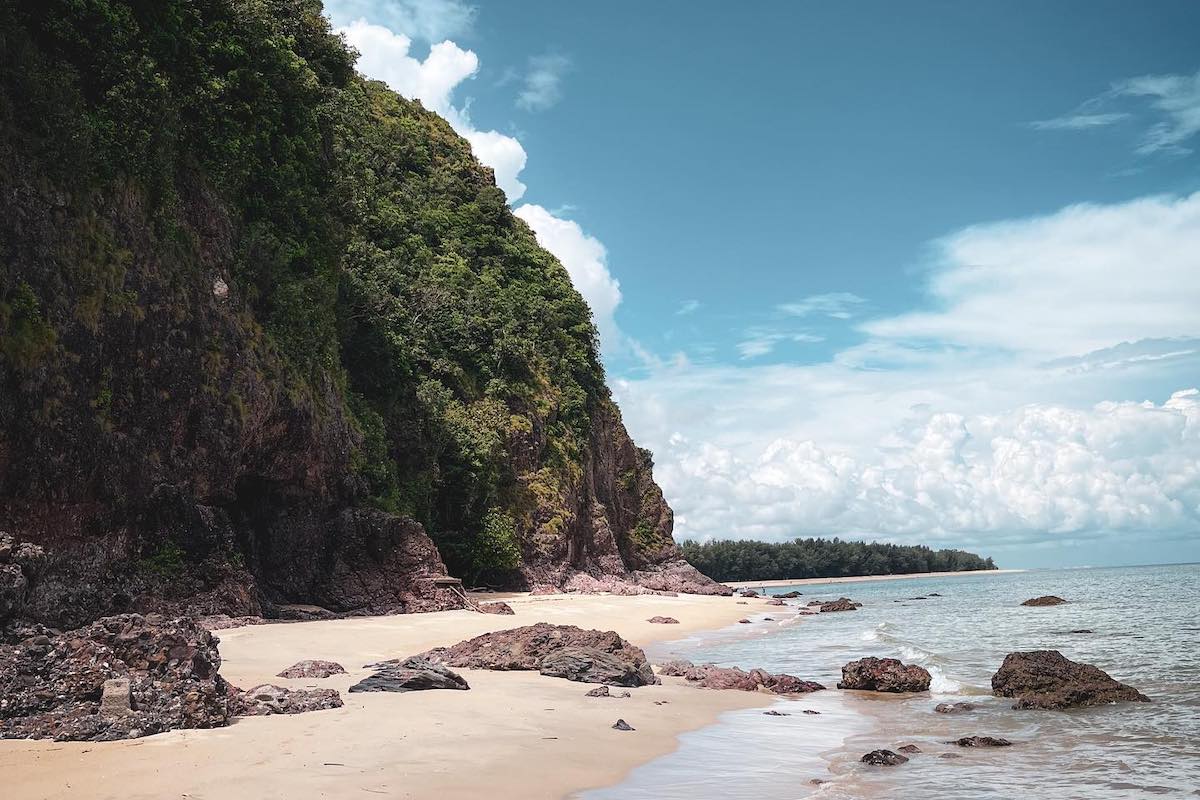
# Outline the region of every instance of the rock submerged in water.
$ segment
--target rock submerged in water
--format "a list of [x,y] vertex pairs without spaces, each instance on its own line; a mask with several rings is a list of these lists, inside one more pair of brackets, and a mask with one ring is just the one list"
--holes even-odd
[[528,626],[483,634],[450,647],[435,648],[419,655],[435,663],[452,667],[497,670],[536,670],[545,674],[582,682],[610,684],[633,687],[660,683],[641,649],[631,644],[612,631],[586,630],[575,626],[538,623]]
[[992,747],[1005,747],[1012,746],[1012,742],[1004,738],[988,736],[970,736],[944,742],[947,744],[954,744],[960,747],[973,747],[977,748]]
[[904,753],[913,754],[917,754],[922,752],[918,745],[912,744],[905,744],[898,747],[897,750]]
[[801,592],[793,590],[782,594],[776,595],[777,598],[782,599],[794,599],[803,596]]
[[655,615],[647,620],[649,623],[658,624],[679,624],[679,620],[672,617]]
[[1069,602],[1058,596],[1049,595],[1029,599],[1022,602],[1022,606],[1040,607],[1061,605]]
[[878,749],[864,755],[860,759],[862,763],[878,766],[895,766],[906,763],[909,760],[908,757],[887,749]]
[[837,684],[838,688],[882,692],[922,692],[928,690],[931,680],[930,673],[922,667],[914,665],[906,665],[897,659],[868,657],[846,664],[842,669],[842,680]]
[[857,610],[862,604],[844,597],[833,601],[821,603],[819,609],[822,613]]
[[1118,682],[1102,670],[1092,665],[1075,662],[1054,650],[1009,653],[991,680],[994,695],[1015,698],[1014,709],[1063,709],[1071,707],[1101,705],[1123,701],[1149,702],[1149,698],[1131,686]]
[[748,672],[736,667],[722,667],[712,664],[696,665],[684,660],[674,660],[660,666],[660,674],[682,677],[689,682],[704,688],[717,689],[735,689],[745,691],[766,691],[778,694],[794,694],[807,693],[825,689],[823,685],[810,681],[806,681],[785,673],[773,674],[761,669],[753,669]]
[[402,660],[392,660],[369,665],[376,668],[376,672],[348,688],[350,693],[373,692],[400,692],[419,691],[439,689],[466,690],[470,688],[466,680],[456,673],[441,665],[419,656],[415,656]]
[[345,670],[340,664],[331,661],[317,660],[304,660],[297,663],[277,674],[277,677],[296,679],[322,679],[337,674],[344,674]]
[[[32,738],[65,741],[105,741],[143,736],[180,728],[208,728],[228,725],[232,688],[218,673],[221,661],[217,646],[220,640],[188,618],[169,620],[156,615],[127,614],[103,618],[83,628],[64,633],[36,634],[15,645],[0,645],[0,738]],[[126,689],[111,683],[104,709],[105,683],[116,680],[128,680],[128,712],[117,710]]]
[[492,602],[487,602],[479,604],[479,609],[482,613],[500,615],[514,615],[515,612],[510,605],[502,601],[496,601]]
[[968,702],[958,702],[954,703],[940,703],[933,708],[936,713],[947,714],[962,713],[976,710],[978,707],[976,704]]

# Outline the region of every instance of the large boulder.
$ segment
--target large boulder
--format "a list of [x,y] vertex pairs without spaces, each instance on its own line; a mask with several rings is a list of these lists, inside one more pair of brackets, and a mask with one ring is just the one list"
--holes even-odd
[[1022,606],[1040,607],[1047,606],[1054,606],[1066,603],[1066,600],[1057,596],[1049,595],[1029,599],[1022,602]]
[[[100,619],[87,627],[56,635],[37,634],[16,645],[0,646],[0,738],[47,738],[59,740],[112,740],[146,735],[178,728],[208,728],[226,725],[230,716],[229,696],[233,691],[218,673],[221,662],[217,647],[219,639],[190,620],[128,614]],[[106,681],[128,680],[128,713],[112,713],[114,692],[123,686],[109,683],[109,700],[103,707]]]
[[685,660],[668,661],[659,667],[660,674],[680,677],[702,688],[719,689],[733,689],[745,691],[763,691],[779,694],[796,694],[807,693],[824,689],[823,685],[784,673],[773,674],[761,669],[753,669],[748,672],[736,667],[721,667],[714,664],[695,665]]
[[514,615],[515,612],[510,605],[502,601],[481,603],[478,608],[482,613],[500,615]]
[[466,690],[470,688],[467,682],[461,676],[442,665],[417,656],[402,660],[391,660],[367,666],[376,667],[378,671],[348,688],[351,693],[368,692],[403,692],[439,689]]
[[988,736],[970,736],[944,742],[947,744],[954,744],[960,747],[979,748],[1004,747],[1012,746],[1012,742],[1004,738]]
[[[551,670],[545,674],[559,674],[573,680],[629,686],[651,685],[659,682],[641,649],[623,639],[613,631],[586,630],[573,626],[538,624],[484,634],[447,648],[436,648],[421,655],[431,661],[453,667],[498,670]],[[589,661],[592,666],[585,669],[584,661]]]
[[1009,653],[991,680],[993,694],[1017,699],[1012,708],[1060,709],[1078,706],[1100,705],[1122,701],[1148,702],[1149,698],[1131,686],[1118,682],[1102,670],[1092,665],[1074,662],[1055,650],[1041,650]]
[[884,692],[920,692],[928,690],[931,680],[930,672],[917,665],[906,665],[897,659],[868,657],[846,664],[842,669],[842,680],[836,685],[841,689],[851,689]]

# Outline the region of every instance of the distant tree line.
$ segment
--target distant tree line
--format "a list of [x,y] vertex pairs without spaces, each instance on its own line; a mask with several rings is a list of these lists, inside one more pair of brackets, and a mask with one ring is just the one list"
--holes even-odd
[[749,540],[721,540],[704,543],[685,541],[681,545],[685,558],[698,569],[718,581],[737,581],[860,576],[997,569],[992,559],[957,549],[932,550],[928,547],[840,540],[836,537],[832,539],[809,538],[780,543],[771,543]]

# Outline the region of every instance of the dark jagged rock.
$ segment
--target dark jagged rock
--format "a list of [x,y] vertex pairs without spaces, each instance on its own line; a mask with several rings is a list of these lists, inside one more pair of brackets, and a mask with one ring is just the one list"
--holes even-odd
[[370,692],[404,692],[440,689],[465,690],[470,688],[466,680],[446,667],[419,656],[415,656],[404,660],[391,660],[367,666],[378,668],[375,673],[348,688],[351,693]]
[[539,667],[539,672],[543,675],[563,678],[578,682],[625,686],[638,686],[647,684],[643,671],[650,668],[643,662],[638,662],[620,653],[614,654],[592,647],[565,647],[549,653],[542,658]]
[[295,714],[343,707],[343,703],[338,692],[332,689],[295,690],[269,684],[265,684],[246,690],[237,691],[230,697],[229,708],[231,716],[263,716],[277,714]]
[[932,592],[927,595],[927,596],[931,598],[936,597],[941,597],[944,596],[936,592]]
[[774,710],[763,711],[763,715],[770,716],[774,716],[781,717],[790,716],[787,713]]
[[[421,655],[434,662],[454,667],[499,670],[543,670],[547,668],[573,680],[611,683],[627,686],[651,685],[659,682],[641,649],[631,644],[612,631],[585,630],[577,627],[539,623],[534,625],[484,634],[447,648],[436,648]],[[568,651],[564,656],[552,658],[564,650]]]
[[1005,747],[1012,746],[1012,742],[1006,739],[1000,737],[982,736],[970,736],[944,742],[947,744],[954,744],[960,747],[984,748],[997,747]]
[[[109,740],[136,737],[178,728],[206,728],[222,726],[228,723],[230,686],[217,674],[221,663],[216,637],[187,619],[172,620],[130,614],[101,619],[85,628],[51,636],[36,635],[17,645],[0,645],[0,738],[52,738],[58,740]],[[121,714],[100,713],[106,682],[115,679],[128,680],[129,711]]]
[[1016,698],[1013,709],[1061,709],[1078,706],[1100,705],[1123,701],[1149,702],[1149,698],[1134,688],[1119,682],[1097,667],[1072,661],[1053,649],[1010,653],[991,680],[993,695]]
[[784,599],[794,599],[803,596],[801,592],[793,590],[782,594],[776,595],[777,598]]
[[611,727],[614,729],[621,731],[632,731],[637,730],[629,725],[626,721],[622,719],[618,719]]
[[811,709],[806,709],[801,712],[807,715],[820,715],[821,712]]
[[862,604],[843,597],[833,601],[821,603],[819,609],[821,613],[857,610]]
[[806,607],[818,607],[823,605],[827,601],[816,600],[812,600],[807,602]]
[[758,592],[754,590],[746,588],[742,588],[744,589],[739,590],[738,595],[744,598],[755,598],[759,596]]
[[751,620],[747,618],[743,618],[738,620],[739,625],[740,624],[751,624]]
[[1068,601],[1058,596],[1049,595],[1029,599],[1021,603],[1022,606],[1040,607],[1061,605]]
[[906,744],[898,747],[897,750],[904,753],[913,754],[922,753],[921,749],[916,744]]
[[510,605],[502,601],[496,601],[483,603],[479,605],[479,609],[482,613],[500,615],[514,615],[515,612]]
[[761,621],[765,622],[770,621],[774,621],[774,618],[769,616],[764,616]]
[[934,707],[934,711],[938,713],[947,714],[962,713],[976,710],[978,707],[976,704],[968,702],[957,702],[955,703],[940,703]]
[[337,674],[344,674],[345,670],[340,664],[331,661],[315,660],[305,660],[297,663],[277,674],[277,677],[294,679],[311,678],[322,679]]
[[704,688],[717,689],[735,689],[745,691],[766,691],[778,694],[796,694],[807,693],[824,689],[823,685],[810,681],[806,681],[785,673],[773,674],[761,669],[754,669],[747,672],[736,667],[720,667],[713,664],[695,665],[685,660],[673,660],[665,663],[659,667],[660,674],[681,677],[689,682]]
[[647,621],[656,624],[679,624],[679,620],[668,616],[653,616]]
[[846,664],[842,669],[842,679],[838,684],[838,688],[885,692],[920,692],[927,691],[932,680],[928,671],[918,665],[905,665],[897,659],[868,657]]
[[1095,630],[1089,629],[1077,629],[1069,631],[1070,634],[1093,634]]
[[895,766],[903,764],[909,760],[908,757],[887,749],[879,749],[866,754],[860,759],[862,763],[878,766]]

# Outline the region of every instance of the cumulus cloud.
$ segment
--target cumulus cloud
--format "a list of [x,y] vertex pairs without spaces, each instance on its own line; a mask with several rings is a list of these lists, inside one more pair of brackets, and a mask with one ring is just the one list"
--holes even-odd
[[[656,452],[656,472],[678,514],[680,535],[784,538],[804,533],[843,533],[921,542],[936,534],[951,543],[986,546],[1013,537],[1048,541],[1091,531],[1155,531],[1157,535],[1194,535],[1198,529],[1196,393],[1173,393],[1200,372],[1200,195],[1177,198],[1159,197],[1106,206],[1078,206],[1040,217],[981,225],[957,232],[938,242],[927,285],[928,310],[872,319],[857,326],[865,338],[822,363],[664,363],[646,375],[616,381],[613,389],[635,438]],[[829,310],[824,302],[807,302],[800,316]],[[768,347],[747,336],[743,356]]]
[[[1135,151],[1141,155],[1163,153],[1180,155],[1192,152],[1187,143],[1200,133],[1200,71],[1193,75],[1147,75],[1116,81],[1108,91],[1083,103],[1076,111],[1060,117],[1031,123],[1031,127],[1042,130],[1084,130],[1101,128],[1135,118],[1149,120],[1149,127],[1144,127]],[[1129,111],[1105,111],[1114,107],[1126,107]]]
[[518,95],[516,103],[519,108],[530,111],[540,111],[548,109],[558,103],[562,96],[562,82],[564,74],[570,67],[570,60],[563,55],[544,55],[530,58],[528,68],[523,79],[523,87]]
[[621,300],[620,284],[611,274],[607,265],[607,251],[599,240],[585,233],[576,222],[558,217],[539,205],[525,203],[513,212],[532,228],[540,244],[559,259],[569,274],[574,285],[590,306],[604,349],[610,353],[620,345],[618,329],[614,317],[615,311]]
[[466,109],[453,105],[453,96],[457,87],[477,73],[480,61],[474,52],[463,49],[451,41],[443,41],[432,45],[423,61],[411,55],[412,39],[408,36],[362,18],[337,29],[360,54],[357,66],[363,74],[382,81],[403,96],[419,99],[425,106],[446,118],[459,134],[469,141],[477,158],[495,172],[497,183],[512,203],[521,198],[527,188],[517,177],[526,165],[527,154],[518,140],[494,130],[480,130],[474,126]]
[[811,440],[775,439],[749,455],[675,434],[657,455],[656,475],[676,506],[681,534],[699,538],[746,537],[778,540],[805,534],[881,534],[885,536],[949,537],[983,544],[1025,539],[1042,532],[1066,534],[1200,528],[1200,393],[1193,389],[1174,393],[1164,404],[1104,402],[1084,411],[1050,405],[1029,405],[1004,414],[968,416],[920,408],[866,455],[820,445]]

